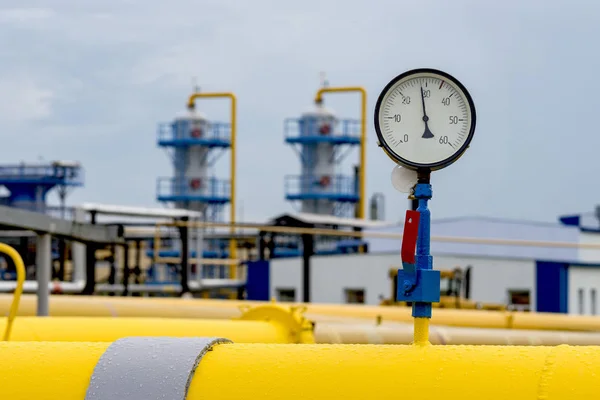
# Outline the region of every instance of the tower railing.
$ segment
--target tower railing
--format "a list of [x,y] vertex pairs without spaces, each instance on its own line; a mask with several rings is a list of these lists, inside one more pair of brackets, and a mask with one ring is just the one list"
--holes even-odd
[[326,199],[355,202],[358,200],[358,188],[356,179],[352,176],[340,175],[287,175],[285,178],[285,195],[290,200],[294,199],[298,200],[307,199]]
[[201,201],[209,203],[224,203],[229,202],[230,192],[230,181],[213,177],[200,178],[188,177],[184,178],[162,177],[157,179],[157,192],[159,200],[164,201]]
[[61,184],[79,186],[83,184],[83,171],[80,167],[45,165],[22,165],[16,164],[14,165],[6,165],[0,166],[0,181],[15,183],[41,183],[46,181],[50,184]]
[[315,119],[289,118],[284,121],[284,133],[286,139],[313,139],[319,141],[337,141],[341,140],[359,143],[360,139],[361,120],[347,119],[331,121],[319,121]]
[[203,144],[218,144],[222,146],[230,145],[231,141],[231,126],[229,123],[215,122],[210,122],[203,126],[204,131],[200,129],[196,131],[191,128],[188,124],[179,123],[179,128],[176,128],[176,124],[172,123],[162,123],[158,125],[158,129],[157,136],[159,144],[180,144],[184,145]]

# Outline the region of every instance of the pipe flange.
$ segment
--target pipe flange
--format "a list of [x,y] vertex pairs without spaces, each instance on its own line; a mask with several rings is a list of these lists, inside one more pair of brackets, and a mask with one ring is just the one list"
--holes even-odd
[[253,307],[245,307],[241,309],[242,314],[238,319],[242,320],[265,321],[273,322],[282,326],[288,331],[293,343],[315,343],[314,334],[314,323],[307,319],[303,315],[306,310],[305,306],[291,306],[287,307],[273,304],[261,305]]

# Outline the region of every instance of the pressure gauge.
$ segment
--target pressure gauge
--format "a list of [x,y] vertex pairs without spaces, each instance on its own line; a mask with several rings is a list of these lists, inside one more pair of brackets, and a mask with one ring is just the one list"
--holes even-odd
[[434,69],[414,69],[401,74],[388,83],[378,98],[375,109],[375,127],[380,145],[391,159],[403,166],[415,170],[437,170],[452,164],[464,153],[472,139],[475,130],[476,114],[474,104],[470,95],[464,86],[450,74]]

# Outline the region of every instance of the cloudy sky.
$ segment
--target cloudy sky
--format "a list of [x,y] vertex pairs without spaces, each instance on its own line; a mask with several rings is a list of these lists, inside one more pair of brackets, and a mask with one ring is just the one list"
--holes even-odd
[[[473,1],[321,0],[285,1],[278,0],[54,1],[1,0],[0,5],[0,124],[3,140],[0,152],[2,163],[61,159],[80,160],[86,169],[86,186],[73,192],[70,203],[87,201],[156,207],[156,177],[171,175],[170,158],[156,146],[156,125],[183,110],[195,76],[203,91],[233,91],[238,95],[239,119],[238,196],[245,221],[257,221],[294,208],[283,200],[283,175],[299,173],[299,162],[293,150],[283,143],[283,119],[298,116],[311,105],[321,71],[325,71],[331,85],[363,85],[369,93],[368,193],[384,192],[386,219],[397,220],[403,215],[408,200],[390,186],[391,161],[375,146],[372,112],[379,92],[392,77],[410,68],[431,67],[446,70],[464,83],[474,97],[478,115],[476,135],[467,154],[451,167],[433,175],[434,199],[431,205],[435,217],[478,215],[552,221],[560,214],[592,210],[600,196],[600,185],[594,185],[598,171],[600,90],[598,46],[600,6],[591,1]],[[326,103],[342,117],[358,118],[358,97],[329,96]],[[227,120],[227,102],[204,102],[202,108],[212,119]],[[228,167],[224,157],[217,166],[218,174],[227,176]],[[355,161],[358,156],[353,152],[348,161]]]

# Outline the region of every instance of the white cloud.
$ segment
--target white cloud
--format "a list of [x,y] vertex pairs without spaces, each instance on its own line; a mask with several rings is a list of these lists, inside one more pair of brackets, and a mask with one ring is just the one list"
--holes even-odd
[[[406,202],[389,185],[390,162],[374,144],[371,112],[380,89],[396,74],[408,68],[428,65],[448,70],[464,82],[476,98],[479,118],[477,136],[468,154],[449,170],[435,174],[435,217],[469,212],[513,216],[529,213],[535,218],[553,219],[558,211],[551,200],[542,205],[513,204],[514,193],[531,193],[533,180],[538,197],[552,199],[561,185],[549,183],[558,175],[564,180],[595,168],[595,150],[600,144],[595,137],[594,113],[599,82],[576,72],[584,64],[588,72],[600,67],[598,57],[589,48],[589,40],[600,33],[594,19],[599,15],[590,2],[564,8],[567,2],[504,2],[494,5],[473,1],[423,1],[413,4],[391,1],[340,1],[308,0],[292,3],[273,0],[133,1],[74,2],[70,0],[30,0],[31,9],[20,6],[21,1],[13,0],[14,7],[0,10],[0,122],[12,145],[0,149],[0,159],[9,160],[62,157],[80,159],[89,173],[86,188],[77,192],[81,200],[109,199],[112,203],[145,204],[154,202],[155,177],[171,174],[168,158],[156,146],[155,125],[182,109],[194,76],[205,91],[234,91],[238,96],[239,124],[239,197],[248,216],[268,216],[290,208],[283,199],[283,174],[300,172],[300,164],[292,149],[283,143],[283,118],[297,116],[309,106],[318,84],[318,71],[325,70],[332,85],[364,85],[369,92],[368,192],[386,192],[389,218],[398,219]],[[356,117],[357,97],[331,96],[325,101],[344,117]],[[228,106],[202,102],[208,115],[222,121],[227,118]],[[583,208],[591,200],[569,195],[561,207]],[[464,194],[457,195],[466,181],[473,182],[477,193],[464,204]],[[563,172],[545,175],[530,165],[545,165],[550,169],[563,168]],[[586,143],[585,147],[563,136],[575,131]],[[226,161],[216,167],[220,177],[226,176]],[[600,189],[591,188],[589,196],[600,196]],[[555,162],[562,154],[572,162]],[[568,83],[560,84],[563,76],[570,76]],[[562,186],[579,184],[568,180]],[[127,190],[134,181],[136,190]]]
[[32,27],[34,23],[38,23],[42,20],[48,19],[54,16],[55,12],[51,9],[47,8],[0,8],[0,23],[3,23],[19,25],[28,25]]
[[53,91],[41,84],[36,83],[33,78],[24,76],[16,76],[12,78],[8,77],[0,78],[0,122],[12,125],[18,123],[26,123],[37,120],[50,117],[52,114],[52,101],[55,96]]

